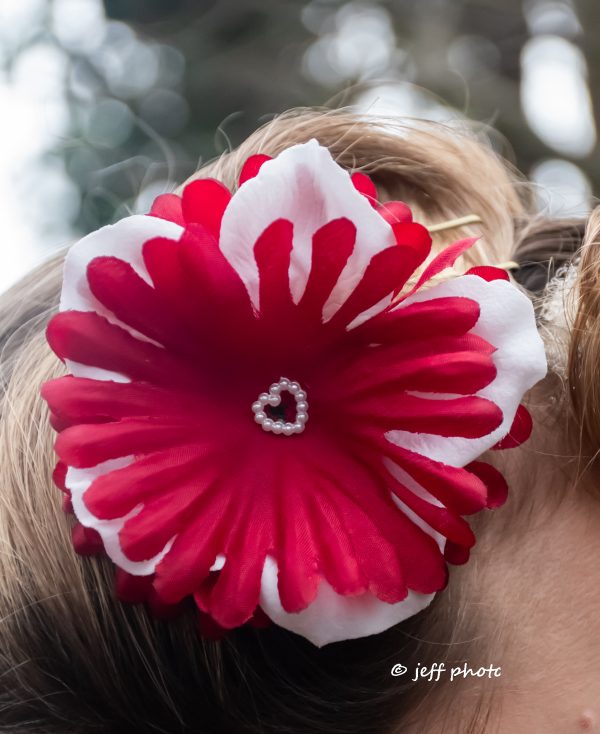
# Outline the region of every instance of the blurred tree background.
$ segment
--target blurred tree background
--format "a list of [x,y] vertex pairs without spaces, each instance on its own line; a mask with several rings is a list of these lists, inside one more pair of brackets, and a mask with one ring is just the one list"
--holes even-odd
[[132,211],[146,211],[154,195],[170,189],[204,161],[241,142],[246,135],[271,116],[292,106],[351,103],[362,110],[443,120],[467,117],[496,128],[510,145],[497,135],[495,144],[540,185],[540,207],[557,214],[586,213],[592,194],[600,192],[600,153],[595,130],[600,117],[600,4],[595,0],[303,0],[0,0],[0,198],[5,229],[0,246],[0,288],[40,257],[40,253]]

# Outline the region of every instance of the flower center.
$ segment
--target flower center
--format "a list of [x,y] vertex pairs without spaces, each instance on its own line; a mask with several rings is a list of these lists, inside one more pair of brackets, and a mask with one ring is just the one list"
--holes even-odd
[[252,405],[255,422],[261,426],[264,431],[287,436],[302,433],[308,420],[308,408],[307,395],[298,383],[283,377],[277,382],[271,385],[268,392],[261,393]]

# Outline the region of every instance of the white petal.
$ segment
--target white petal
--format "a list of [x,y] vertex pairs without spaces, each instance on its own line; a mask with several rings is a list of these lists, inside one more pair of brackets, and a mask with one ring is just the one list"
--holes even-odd
[[483,437],[475,439],[442,437],[436,435],[398,430],[391,431],[386,435],[394,443],[435,460],[454,466],[461,467],[478,458],[508,433],[523,395],[546,375],[547,368],[544,346],[536,327],[533,307],[528,297],[506,280],[486,281],[476,275],[465,275],[419,292],[405,301],[401,308],[413,303],[451,296],[466,297],[478,302],[480,307],[480,317],[472,332],[489,341],[496,349],[492,357],[497,369],[497,375],[494,381],[476,394],[492,401],[501,409],[504,417],[502,424],[493,432]]
[[322,580],[315,600],[303,611],[295,613],[288,613],[282,608],[277,589],[277,563],[268,556],[263,570],[260,605],[272,621],[282,627],[303,636],[318,647],[334,642],[364,637],[379,633],[418,613],[430,604],[435,594],[425,595],[410,591],[406,599],[395,604],[391,604],[381,601],[368,592],[358,596],[342,596],[336,593],[326,581]]
[[[392,475],[397,479],[416,496],[435,507],[439,508],[445,506],[440,501],[414,479],[402,468],[389,459],[385,458],[384,463]],[[445,549],[446,537],[434,529],[394,494],[392,492],[391,497],[393,501],[412,522],[433,538],[436,542],[442,555]]]
[[[149,216],[135,215],[123,219],[113,225],[106,226],[84,237],[70,248],[65,259],[63,286],[60,303],[60,311],[73,310],[95,312],[105,317],[112,323],[119,325],[137,338],[146,341],[152,341],[119,320],[94,297],[89,288],[87,277],[87,267],[94,258],[104,256],[114,256],[129,263],[133,268],[146,282],[151,283],[143,260],[142,251],[144,243],[156,237],[165,237],[177,240],[184,229],[178,225],[160,218]],[[129,381],[121,374],[67,360],[66,364],[70,372],[76,376],[102,380]]]
[[366,198],[355,190],[348,173],[332,160],[331,153],[314,139],[307,143],[288,148],[273,160],[265,162],[256,177],[245,182],[234,195],[224,214],[221,227],[220,245],[224,254],[245,283],[253,303],[258,306],[258,273],[253,250],[255,242],[268,225],[282,217],[294,223],[294,234],[290,268],[290,285],[293,298],[297,303],[305,289],[312,257],[312,236],[318,229],[331,220],[344,217],[352,221],[358,230],[355,249],[324,308],[325,321],[330,318],[353,290],[361,278],[366,266],[374,254],[394,244],[395,240],[390,226],[373,208]]
[[68,468],[65,485],[70,491],[74,513],[78,520],[84,527],[95,529],[101,536],[107,554],[115,564],[130,574],[142,576],[152,574],[158,564],[170,549],[174,539],[169,540],[164,549],[153,558],[146,561],[138,562],[132,561],[126,557],[121,548],[119,534],[126,521],[140,512],[143,507],[142,503],[125,516],[111,520],[102,520],[93,515],[85,504],[85,494],[94,480],[98,477],[128,465],[133,462],[133,457],[123,457],[98,464],[94,467],[84,469]]
[[87,235],[70,248],[65,259],[64,270],[64,281],[60,304],[60,310],[94,311],[102,315],[110,315],[91,293],[87,280],[87,267],[94,258],[105,256],[117,257],[129,263],[133,268],[146,282],[150,281],[142,256],[143,245],[149,240],[159,236],[178,240],[184,229],[176,224],[156,217],[143,215],[135,215],[123,219],[112,225],[108,225]]

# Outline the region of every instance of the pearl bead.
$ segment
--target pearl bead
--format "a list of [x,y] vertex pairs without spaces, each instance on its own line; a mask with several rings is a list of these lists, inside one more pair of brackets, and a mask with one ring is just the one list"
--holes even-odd
[[[264,431],[280,435],[289,436],[302,433],[305,429],[305,425],[308,420],[308,412],[309,406],[306,391],[303,390],[298,382],[281,377],[279,382],[270,384],[269,392],[261,393],[251,407],[254,414],[254,420],[261,426]],[[265,410],[266,406],[276,407],[282,404],[282,394],[285,390],[294,398],[296,415],[294,422],[271,418]]]

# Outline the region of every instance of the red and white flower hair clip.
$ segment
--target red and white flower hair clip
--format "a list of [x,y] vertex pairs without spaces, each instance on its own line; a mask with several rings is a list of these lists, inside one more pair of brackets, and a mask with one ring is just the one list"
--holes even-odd
[[181,196],[159,196],[149,216],[131,216],[91,234],[72,247],[66,258],[60,311],[48,325],[47,339],[70,373],[43,386],[57,436],[55,481],[64,490],[66,507],[75,514],[74,543],[79,553],[105,552],[117,566],[116,589],[122,600],[146,603],[163,615],[194,599],[204,632],[272,621],[320,645],[377,633],[423,610],[447,582],[447,562],[464,564],[476,539],[464,516],[503,504],[508,488],[499,471],[476,459],[489,448],[512,448],[527,438],[532,424],[520,398],[546,373],[546,363],[531,304],[500,269],[483,267],[433,285],[431,279],[454,262],[475,240],[460,240],[431,259],[411,288],[406,284],[430,254],[431,236],[400,202],[377,205],[375,185],[363,174],[350,175],[333,161],[328,150],[313,141],[287,149],[274,159],[256,155],[247,161],[235,194],[213,179],[188,183]]

